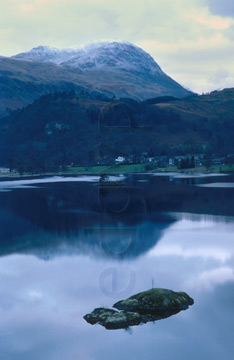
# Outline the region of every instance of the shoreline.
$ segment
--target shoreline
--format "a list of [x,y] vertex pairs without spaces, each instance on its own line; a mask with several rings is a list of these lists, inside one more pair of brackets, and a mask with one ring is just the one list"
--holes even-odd
[[179,169],[170,167],[166,168],[160,168],[152,170],[144,171],[134,171],[133,167],[126,166],[126,170],[124,164],[120,167],[106,167],[100,166],[100,170],[98,172],[97,169],[99,167],[95,167],[95,171],[92,171],[92,167],[84,169],[78,171],[74,169],[66,171],[49,172],[32,174],[26,173],[20,174],[16,172],[12,173],[4,173],[0,174],[0,181],[7,179],[19,179],[32,178],[60,176],[88,176],[114,175],[129,174],[164,174],[175,173],[188,175],[203,174],[225,174],[229,175],[234,174],[234,169],[223,169],[219,167],[208,169],[203,168],[203,167],[191,169]]

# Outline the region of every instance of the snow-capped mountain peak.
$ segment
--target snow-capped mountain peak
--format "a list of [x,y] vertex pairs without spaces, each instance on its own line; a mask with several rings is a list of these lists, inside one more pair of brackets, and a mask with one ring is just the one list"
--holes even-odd
[[114,42],[102,42],[90,43],[85,46],[74,48],[62,49],[58,49],[46,46],[39,46],[27,52],[22,53],[9,58],[5,57],[0,59],[1,65],[2,81],[2,100],[0,103],[0,113],[6,114],[8,108],[17,109],[20,105],[25,106],[42,95],[48,93],[52,93],[56,91],[65,91],[74,90],[78,93],[85,89],[90,92],[102,94],[111,98],[115,95],[116,99],[125,97],[132,98],[136,100],[143,100],[160,96],[167,96],[182,97],[191,94],[188,90],[184,89],[181,85],[164,73],[152,57],[146,52],[140,48],[130,43],[112,41]]
[[131,71],[152,71],[156,72],[161,71],[161,69],[150,55],[140,48],[132,44],[128,43],[113,42],[109,43],[105,42],[100,42],[87,45],[82,49],[78,50],[75,56],[62,64],[65,65],[74,67],[78,67],[85,70],[90,69],[104,69],[108,68],[112,70],[123,69]]
[[34,48],[28,52],[18,54],[12,57],[15,59],[37,62],[50,62],[62,66],[76,68],[83,70],[108,69],[113,71],[124,70],[129,71],[157,73],[163,72],[153,58],[146,52],[140,48],[130,43],[124,42],[95,42],[76,49],[58,49],[46,46],[41,46]]

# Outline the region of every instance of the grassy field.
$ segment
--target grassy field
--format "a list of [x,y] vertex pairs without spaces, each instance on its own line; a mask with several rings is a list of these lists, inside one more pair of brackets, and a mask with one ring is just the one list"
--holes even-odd
[[141,172],[145,172],[145,164],[128,164],[126,165],[120,165],[106,166],[76,167],[68,167],[67,170],[70,173],[94,173],[103,174],[107,173],[109,174],[113,173],[115,174],[122,173]]
[[184,172],[188,173],[199,172],[210,172],[214,173],[227,172],[234,172],[234,165],[231,166],[227,165],[212,165],[208,170],[206,167],[202,166],[191,169],[185,169],[181,170],[176,167],[156,168],[148,171],[147,164],[127,164],[125,165],[102,166],[84,167],[68,167],[67,170],[68,173],[96,174],[102,174],[109,173],[107,174],[130,173],[135,173],[140,172],[138,173],[151,172],[157,173],[178,172]]
[[168,173],[172,172],[185,173],[234,173],[234,165],[228,166],[230,165],[213,165],[208,169],[202,166],[192,169],[185,169],[181,170],[176,167],[156,168],[157,169],[148,170],[148,164],[127,164],[125,165],[99,166],[83,167],[67,167],[67,171],[59,171],[55,173],[37,174],[29,174],[25,173],[20,175],[20,174],[16,172],[8,173],[4,173],[0,174],[0,178],[9,177],[20,177],[35,176],[49,175],[47,176],[56,175],[82,174],[84,175],[93,174],[97,175],[106,174],[112,174],[135,173],[143,173],[147,172],[160,173]]

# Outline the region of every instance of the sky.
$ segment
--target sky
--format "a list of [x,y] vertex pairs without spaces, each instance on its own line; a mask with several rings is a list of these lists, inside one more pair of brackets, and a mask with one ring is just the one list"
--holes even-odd
[[0,56],[10,56],[20,52],[27,51],[36,46],[45,45],[61,48],[76,47],[89,42],[103,40],[128,41],[142,48],[149,53],[166,73],[185,87],[199,93],[206,92],[227,87],[234,87],[234,0],[228,0],[90,0],[0,0]]

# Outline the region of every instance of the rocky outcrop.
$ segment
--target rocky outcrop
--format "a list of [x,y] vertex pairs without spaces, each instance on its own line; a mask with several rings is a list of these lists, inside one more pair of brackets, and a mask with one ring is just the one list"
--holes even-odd
[[148,313],[160,316],[166,315],[167,313],[171,314],[176,313],[182,310],[187,310],[188,306],[194,303],[193,299],[188,296],[185,292],[175,292],[171,290],[158,288],[155,288],[150,290],[136,294],[125,300],[120,301],[113,305],[113,307],[119,310],[130,311],[137,312],[141,314],[148,314]]
[[112,306],[120,311],[104,308],[97,308],[91,313],[84,316],[84,319],[89,323],[93,325],[98,323],[108,329],[123,329],[131,326],[143,324],[148,322],[160,320],[176,314],[182,310],[188,309],[189,305],[193,305],[194,301],[189,295],[184,292],[176,292],[166,289],[155,288],[150,290],[136,294],[125,300],[121,300]]
[[103,326],[107,329],[118,329],[127,328],[130,326],[139,325],[142,321],[140,314],[131,312],[119,312],[115,310],[104,308],[96,308],[93,312],[84,316],[84,319],[89,323],[93,325],[97,323]]

